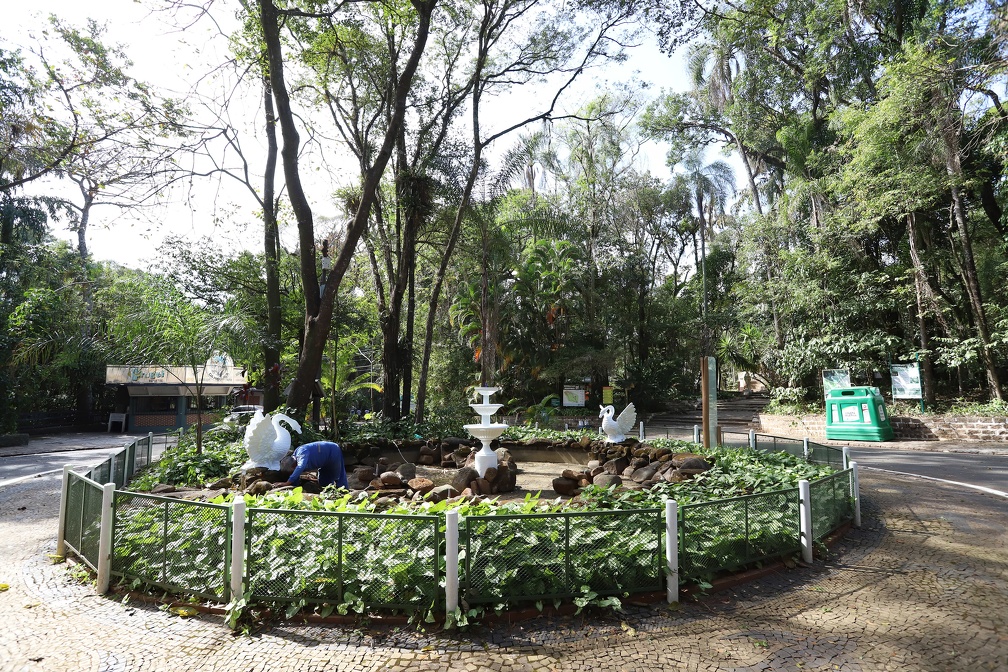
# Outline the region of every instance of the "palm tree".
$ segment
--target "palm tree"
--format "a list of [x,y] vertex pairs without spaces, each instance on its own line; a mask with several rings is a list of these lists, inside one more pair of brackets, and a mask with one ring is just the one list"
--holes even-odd
[[729,164],[720,159],[705,165],[700,151],[695,149],[689,153],[683,163],[685,175],[696,210],[697,228],[700,235],[700,255],[698,260],[702,276],[702,318],[703,322],[702,345],[703,354],[709,354],[709,341],[707,329],[706,241],[707,237],[713,237],[715,217],[723,215],[729,197],[735,195],[735,185],[734,172]]

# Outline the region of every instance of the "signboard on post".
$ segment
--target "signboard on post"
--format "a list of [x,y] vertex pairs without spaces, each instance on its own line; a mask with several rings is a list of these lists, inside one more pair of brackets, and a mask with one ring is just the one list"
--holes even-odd
[[822,372],[822,378],[824,394],[824,398],[828,398],[831,390],[847,388],[851,387],[850,374],[848,369],[824,369]]
[[580,387],[565,387],[562,397],[564,407],[585,407],[585,390]]
[[922,399],[922,388],[918,363],[909,363],[907,364],[894,364],[890,366],[892,381],[892,394],[894,399]]

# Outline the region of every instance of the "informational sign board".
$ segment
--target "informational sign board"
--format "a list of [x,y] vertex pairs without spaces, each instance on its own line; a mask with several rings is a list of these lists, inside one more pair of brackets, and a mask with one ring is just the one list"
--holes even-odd
[[922,399],[922,388],[918,363],[908,363],[906,364],[894,364],[890,366],[892,381],[892,393],[894,399]]
[[822,377],[824,393],[824,398],[828,398],[831,390],[847,388],[851,387],[850,377],[850,373],[848,369],[824,369],[822,372]]
[[563,391],[563,407],[585,407],[585,390],[582,388],[565,388]]
[[602,389],[602,405],[612,405],[613,403],[614,388],[611,386],[604,386]]

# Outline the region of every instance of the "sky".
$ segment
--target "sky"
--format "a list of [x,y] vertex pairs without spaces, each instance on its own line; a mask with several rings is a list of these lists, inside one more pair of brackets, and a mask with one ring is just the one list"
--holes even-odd
[[[207,64],[222,62],[227,57],[222,39],[212,39],[214,28],[205,21],[180,33],[136,0],[101,0],[93,3],[76,0],[38,0],[5,3],[3,28],[0,37],[3,47],[27,46],[44,25],[50,12],[73,24],[82,26],[89,17],[107,26],[106,43],[121,44],[134,65],[131,75],[177,95],[188,90],[192,79],[207,69]],[[205,180],[172,191],[166,204],[147,209],[142,216],[122,212],[110,206],[94,208],[87,238],[89,250],[95,259],[113,261],[135,268],[156,268],[165,237],[179,237],[196,246],[208,235],[216,246],[226,251],[261,250],[263,232],[255,214],[256,206],[242,186]],[[610,82],[621,82],[633,77],[649,84],[649,92],[655,96],[662,88],[680,90],[686,87],[681,60],[663,55],[649,36],[642,45],[631,50],[628,60],[583,78],[575,99],[585,101]],[[669,175],[662,147],[650,142],[644,149],[641,161],[654,175],[666,179]],[[310,188],[313,211],[320,217],[340,217],[333,204],[327,201],[332,187]],[[281,242],[288,250],[296,247],[297,232],[291,227],[281,233]],[[42,188],[73,198],[76,194],[64,185],[49,182]],[[76,242],[76,234],[55,226],[52,234]],[[522,93],[504,108],[522,104]],[[497,143],[498,152],[508,146],[507,138]],[[348,169],[346,179],[352,178]]]

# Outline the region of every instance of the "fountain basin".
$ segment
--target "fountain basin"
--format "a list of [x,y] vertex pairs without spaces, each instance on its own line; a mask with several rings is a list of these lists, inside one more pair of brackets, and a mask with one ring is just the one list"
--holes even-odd
[[475,424],[465,425],[462,427],[475,438],[484,442],[489,442],[499,437],[509,426],[503,423],[491,423],[489,424]]
[[478,415],[487,417],[496,413],[504,406],[503,404],[481,403],[475,403],[470,405],[476,413]]

